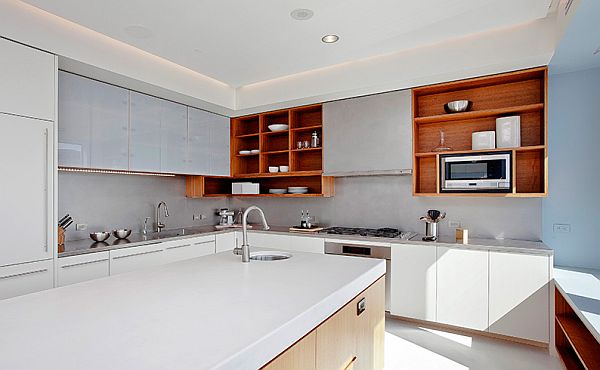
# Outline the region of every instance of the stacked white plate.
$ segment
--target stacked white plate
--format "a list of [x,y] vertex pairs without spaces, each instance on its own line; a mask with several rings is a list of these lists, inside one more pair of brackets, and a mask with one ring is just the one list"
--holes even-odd
[[246,155],[251,154],[251,151],[249,150],[240,150],[239,153],[241,155]]
[[303,194],[308,193],[308,187],[288,187],[287,190],[290,194]]
[[279,189],[275,188],[273,189],[269,189],[269,193],[272,194],[283,194],[287,193],[287,190],[285,189]]

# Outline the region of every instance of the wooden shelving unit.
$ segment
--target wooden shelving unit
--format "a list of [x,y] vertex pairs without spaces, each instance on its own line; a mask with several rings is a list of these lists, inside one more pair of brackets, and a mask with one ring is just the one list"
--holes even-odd
[[557,351],[567,370],[579,369],[600,369],[600,344],[588,330],[558,289],[555,288],[555,342]]
[[[413,89],[413,194],[417,196],[452,196],[539,197],[547,196],[547,67],[526,70],[423,87]],[[513,184],[511,193],[440,193],[440,154],[466,154],[495,151],[512,151]],[[471,150],[471,136],[473,132],[484,131],[495,131],[496,118],[518,114],[521,118],[521,147],[477,151]],[[444,104],[455,100],[469,100],[473,102],[471,110],[467,112],[448,114],[444,112]],[[440,129],[445,132],[445,143],[453,151],[433,152],[440,142]]]
[[[329,197],[334,195],[333,178],[323,176],[322,143],[323,145],[322,106],[319,104],[257,114],[243,117],[233,118],[231,122],[231,177],[199,176],[188,176],[186,196],[191,197],[214,197],[231,196],[231,183],[243,180],[260,183],[261,195],[234,195],[236,196],[285,197]],[[290,186],[308,186],[309,194],[268,194],[270,188],[286,188]],[[311,141],[312,132],[317,132],[320,140],[319,147],[297,149],[297,142]],[[269,173],[268,166],[289,166],[289,173]],[[272,124],[288,124],[288,130],[273,132],[267,127]],[[239,154],[240,150],[259,150],[258,154]]]

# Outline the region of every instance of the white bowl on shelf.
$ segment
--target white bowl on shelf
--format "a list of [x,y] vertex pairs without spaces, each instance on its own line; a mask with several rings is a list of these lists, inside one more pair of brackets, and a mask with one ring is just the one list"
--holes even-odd
[[288,172],[289,170],[289,166],[279,166],[279,171],[282,172]]
[[239,153],[241,155],[246,155],[251,154],[251,151],[249,150],[240,150]]
[[252,151],[251,149],[251,154],[258,154],[259,153],[259,149],[253,149]]
[[284,124],[270,124],[272,125],[268,125],[268,129],[273,132],[282,131],[288,130],[289,126],[290,125]]
[[275,166],[270,166],[269,165],[268,170],[271,173],[275,173],[279,172],[279,167]]
[[287,193],[287,190],[285,189],[279,189],[275,188],[273,189],[269,189],[269,193],[272,194],[283,194]]

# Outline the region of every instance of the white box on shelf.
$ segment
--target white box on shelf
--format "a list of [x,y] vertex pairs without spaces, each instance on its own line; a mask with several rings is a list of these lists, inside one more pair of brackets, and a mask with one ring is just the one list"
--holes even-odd
[[496,140],[495,139],[495,131],[483,131],[479,132],[472,132],[472,150],[495,149]]
[[260,192],[260,188],[259,183],[244,183],[242,186],[242,193],[245,194],[259,194]]
[[244,194],[244,185],[250,184],[252,183],[244,182],[246,183],[238,182],[236,183],[232,183],[232,194]]
[[520,120],[520,116],[511,116],[509,117],[502,117],[496,119],[496,132],[497,148],[507,148],[520,147],[521,145]]

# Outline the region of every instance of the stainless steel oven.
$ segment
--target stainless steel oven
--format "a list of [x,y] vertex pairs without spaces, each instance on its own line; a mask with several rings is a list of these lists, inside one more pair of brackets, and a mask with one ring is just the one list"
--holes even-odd
[[382,259],[386,260],[385,298],[385,310],[389,312],[390,308],[391,278],[391,249],[389,246],[385,246],[366,244],[359,244],[360,242],[355,243],[337,242],[325,242],[325,253],[330,254],[351,256]]
[[474,155],[452,154],[440,155],[440,181],[441,192],[511,192],[511,172],[512,152],[493,152]]

